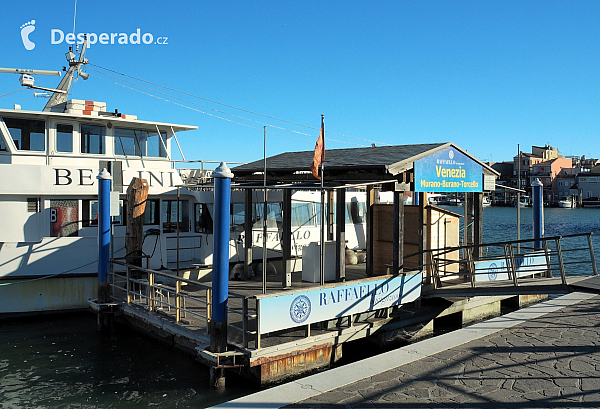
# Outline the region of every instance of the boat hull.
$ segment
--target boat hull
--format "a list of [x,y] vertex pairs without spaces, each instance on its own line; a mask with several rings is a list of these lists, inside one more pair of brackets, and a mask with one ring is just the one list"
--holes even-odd
[[41,279],[4,279],[0,281],[0,316],[10,316],[30,313],[53,312],[86,309],[88,305],[88,300],[95,299],[97,295],[98,281],[97,276],[66,276]]

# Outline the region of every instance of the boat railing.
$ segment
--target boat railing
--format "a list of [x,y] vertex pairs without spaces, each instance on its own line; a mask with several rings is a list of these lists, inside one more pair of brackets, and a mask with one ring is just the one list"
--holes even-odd
[[[468,282],[475,288],[478,282],[491,281],[510,281],[515,286],[519,286],[519,278],[539,276],[547,278],[560,277],[561,283],[567,285],[567,275],[598,275],[592,241],[592,232],[568,235],[481,244],[428,250],[424,252],[425,264],[414,267],[413,269],[425,271],[423,284],[429,284],[436,288],[461,282]],[[405,255],[405,260],[414,257],[419,257],[421,253]]]
[[[210,333],[210,322],[212,318],[212,290],[211,286],[192,280],[179,277],[170,270],[155,270],[148,268],[143,268],[124,259],[112,259],[113,268],[111,284],[111,294],[113,299],[129,305],[136,305],[148,311],[159,314],[166,319],[207,335]],[[256,332],[250,327],[257,318],[256,300],[254,308],[250,306],[250,297],[229,291],[228,313],[228,343],[247,349],[250,337],[255,336]]]
[[[212,171],[220,165],[223,161],[199,160],[181,160],[171,159],[170,161],[173,169],[183,170],[186,169],[196,170],[197,172],[196,176],[201,176],[207,179],[211,178]],[[246,164],[246,162],[225,161],[228,166],[233,166]]]

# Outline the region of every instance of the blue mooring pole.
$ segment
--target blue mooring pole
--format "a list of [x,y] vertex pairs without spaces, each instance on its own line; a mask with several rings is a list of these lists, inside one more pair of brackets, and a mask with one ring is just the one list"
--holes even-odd
[[[214,183],[214,242],[212,288],[212,306],[210,351],[214,353],[227,352],[227,313],[229,269],[229,244],[230,210],[231,182],[233,174],[224,162],[222,162],[213,173]],[[224,372],[222,368],[211,368],[211,384],[217,388],[223,388],[225,384]]]
[[111,176],[105,167],[97,176],[98,182],[98,274],[99,283],[98,290],[98,303],[108,303],[110,300],[110,287],[109,280],[110,258],[111,227],[110,212],[110,200]]
[[543,185],[537,177],[531,184],[533,191],[533,228],[534,248],[537,249],[542,249],[542,238],[544,234],[543,213]]

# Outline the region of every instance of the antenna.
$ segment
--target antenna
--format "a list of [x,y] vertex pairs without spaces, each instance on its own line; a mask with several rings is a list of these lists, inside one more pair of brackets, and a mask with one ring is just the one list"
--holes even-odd
[[[73,29],[73,37],[75,37],[76,18],[77,8],[77,0],[75,0],[74,9]],[[79,52],[79,44],[77,44],[76,47],[76,52]]]
[[65,54],[67,60],[69,64],[69,68],[57,88],[54,93],[45,106],[43,111],[64,111],[60,105],[67,101],[69,91],[75,74],[77,73],[85,80],[89,78],[89,74],[80,72],[82,66],[88,63],[88,60],[83,57],[87,48],[88,38],[85,34],[83,46],[78,59],[76,59],[76,54],[72,52],[72,47],[69,48],[69,52]]
[[62,93],[63,91],[56,89],[42,87],[34,85],[34,79],[33,75],[42,75],[57,76],[61,76],[60,71],[37,70],[33,69],[7,68],[0,68],[0,73],[8,73],[21,74],[20,80],[20,84],[27,87],[31,89],[37,89],[47,91]]
[[[8,73],[21,74],[20,81],[21,85],[33,89],[38,89],[44,91],[53,92],[43,111],[51,111],[64,112],[64,107],[59,106],[66,102],[73,78],[77,73],[82,79],[87,80],[90,74],[81,72],[81,67],[89,62],[84,57],[88,42],[88,38],[85,34],[83,46],[78,59],[76,55],[72,50],[72,47],[69,47],[69,52],[66,53],[66,58],[69,64],[69,68],[56,89],[43,87],[34,85],[34,79],[33,75],[40,75],[61,76],[61,71],[55,71],[13,68],[0,68],[0,73]],[[38,96],[34,92],[34,96]]]
[[38,70],[30,69],[8,68],[0,68],[0,73],[10,73],[21,74],[38,75],[61,76],[61,72],[59,71]]
[[61,75],[60,71],[35,70],[22,68],[0,68],[0,73],[21,74],[19,81],[22,86],[34,89],[38,89],[44,91],[52,92],[52,95],[44,107],[44,111],[57,111],[61,112],[65,110],[58,106],[67,101],[69,90],[76,73],[86,81],[90,76],[89,74],[81,71],[81,67],[89,62],[84,56],[87,47],[88,39],[86,34],[83,42],[83,48],[77,59],[72,47],[69,47],[69,52],[65,55],[69,64],[69,68],[67,72],[56,88],[48,88],[35,85],[33,75],[54,75],[60,77]]

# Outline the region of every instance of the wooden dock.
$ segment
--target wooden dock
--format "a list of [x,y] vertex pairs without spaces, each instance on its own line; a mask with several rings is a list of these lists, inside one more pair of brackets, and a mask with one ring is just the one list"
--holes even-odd
[[[177,279],[180,283],[159,284],[157,277],[135,281],[138,290],[127,293],[123,287],[113,287],[113,298],[121,304],[120,317],[131,325],[151,334],[167,343],[195,354],[198,360],[211,367],[234,368],[245,371],[262,384],[268,384],[326,366],[341,358],[343,343],[368,338],[376,344],[387,346],[410,342],[435,334],[436,323],[450,316],[458,317],[459,326],[499,314],[508,301],[518,307],[544,298],[544,294],[568,293],[575,290],[600,291],[600,277],[568,277],[566,286],[560,278],[519,278],[517,287],[512,280],[470,283],[459,280],[443,281],[443,286],[422,285],[420,300],[389,308],[384,308],[262,334],[258,334],[259,314],[270,311],[259,311],[258,302],[262,296],[262,282],[260,277],[242,281],[229,281],[228,353],[216,354],[209,352],[210,285],[191,280]],[[294,273],[292,287],[287,289],[282,288],[280,275],[267,276],[267,296],[302,294],[314,289],[329,291],[350,283],[370,283],[383,277],[367,277],[364,264],[347,267],[347,279],[345,283],[335,282],[325,284],[302,282],[300,273]]]

